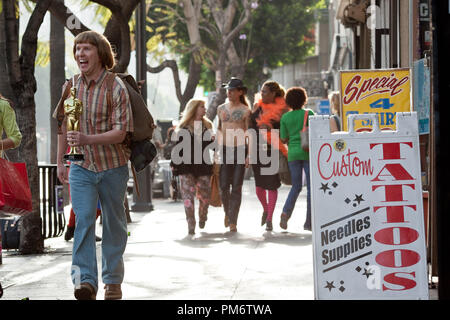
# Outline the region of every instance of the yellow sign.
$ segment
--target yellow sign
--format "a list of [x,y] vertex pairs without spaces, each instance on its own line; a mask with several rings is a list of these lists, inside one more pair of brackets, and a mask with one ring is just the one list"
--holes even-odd
[[[394,69],[378,70],[361,70],[343,71],[340,73],[341,93],[341,113],[343,128],[344,131],[348,131],[347,117],[351,114],[363,114],[374,113],[378,114],[379,119],[380,129],[389,128],[396,130],[396,112],[407,112],[411,111],[410,95],[410,69]],[[354,127],[356,131],[364,131],[371,130],[371,120],[357,120]]]

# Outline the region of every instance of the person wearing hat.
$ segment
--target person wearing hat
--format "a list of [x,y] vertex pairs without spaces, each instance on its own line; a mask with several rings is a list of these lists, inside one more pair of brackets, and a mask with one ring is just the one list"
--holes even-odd
[[251,112],[248,101],[246,97],[247,89],[241,80],[233,77],[228,83],[222,85],[227,91],[228,102],[219,106],[217,110],[219,121],[217,136],[221,158],[221,164],[219,177],[221,198],[225,213],[224,227],[230,227],[231,232],[237,232],[237,222],[242,196],[242,188],[246,166],[248,168],[247,143],[245,135],[248,127]]

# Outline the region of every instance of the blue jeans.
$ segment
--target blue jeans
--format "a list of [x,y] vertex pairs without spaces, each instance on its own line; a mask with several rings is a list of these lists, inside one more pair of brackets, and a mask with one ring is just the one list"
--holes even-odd
[[72,164],[70,170],[69,179],[72,204],[76,217],[72,258],[72,282],[77,285],[77,281],[90,283],[97,291],[98,287],[98,280],[95,235],[95,227],[97,203],[99,198],[101,204],[103,233],[102,238],[102,279],[104,284],[122,284],[124,273],[123,255],[127,241],[127,223],[124,205],[124,199],[129,175],[127,165],[97,173]]
[[311,219],[311,208],[310,181],[309,160],[296,160],[288,162],[288,164],[292,181],[292,186],[289,193],[282,211],[286,213],[290,218],[294,209],[296,201],[302,189],[303,174],[303,170],[305,171],[307,188],[307,213],[306,222],[310,223]]

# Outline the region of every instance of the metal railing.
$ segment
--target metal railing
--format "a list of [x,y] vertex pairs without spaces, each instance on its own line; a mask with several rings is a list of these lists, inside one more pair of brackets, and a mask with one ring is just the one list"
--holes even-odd
[[64,212],[63,195],[62,197],[63,188],[57,177],[57,164],[48,164],[46,165],[39,165],[40,191],[40,214],[42,221],[42,234],[44,239],[61,236],[63,234],[66,224]]

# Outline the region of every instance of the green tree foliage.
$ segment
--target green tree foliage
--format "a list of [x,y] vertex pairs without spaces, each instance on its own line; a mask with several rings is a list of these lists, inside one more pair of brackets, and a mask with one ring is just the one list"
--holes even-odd
[[[314,47],[314,38],[311,33],[313,29],[315,20],[314,16],[314,12],[317,7],[317,1],[313,0],[284,0],[280,1],[272,0],[263,0],[255,11],[252,21],[247,26],[241,37],[235,40],[235,46],[240,57],[244,57],[246,58],[246,69],[244,75],[244,81],[249,84],[249,88],[257,90],[256,86],[262,82],[266,76],[263,72],[264,65],[270,69],[278,67],[285,64],[299,62],[309,55]],[[245,56],[246,52],[243,50],[248,50],[248,55]]]
[[[314,26],[316,9],[325,7],[325,0],[256,0],[252,3],[253,11],[251,20],[234,40],[231,50],[234,54],[229,54],[227,62],[229,75],[236,73],[244,74],[244,80],[254,91],[268,77],[262,73],[264,64],[269,68],[275,68],[284,64],[302,61],[306,56],[310,55],[314,47],[314,38],[312,31]],[[163,41],[174,52],[182,55],[180,65],[183,70],[188,70],[190,58],[190,51],[187,28],[182,18],[182,8],[177,2],[165,0],[153,0],[153,6],[166,8],[165,12],[169,14],[162,21],[160,11],[149,10],[149,19],[165,26],[164,30],[172,35],[172,39]],[[201,22],[202,27],[200,31],[202,43],[201,55],[202,63],[202,72],[199,84],[203,86],[207,91],[215,91],[216,87],[215,78],[215,71],[217,67],[214,63],[218,57],[217,33],[211,32],[216,27],[209,8],[205,0],[201,8],[203,20]],[[153,37],[158,34],[157,29],[153,29]],[[240,12],[235,15],[235,20],[239,20]]]

